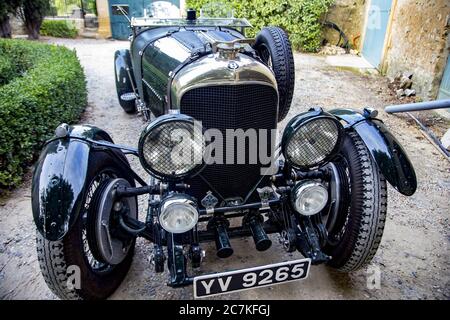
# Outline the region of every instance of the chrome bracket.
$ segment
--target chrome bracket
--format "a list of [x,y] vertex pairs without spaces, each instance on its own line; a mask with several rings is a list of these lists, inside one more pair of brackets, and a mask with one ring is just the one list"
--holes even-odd
[[262,205],[260,209],[270,209],[269,202],[269,201],[272,197],[274,193],[273,189],[271,187],[267,186],[262,188],[257,188],[257,191],[261,200]]

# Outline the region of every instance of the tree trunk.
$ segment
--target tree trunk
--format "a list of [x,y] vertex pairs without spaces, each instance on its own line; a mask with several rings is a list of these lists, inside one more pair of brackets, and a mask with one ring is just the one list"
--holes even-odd
[[23,18],[28,35],[28,39],[35,40],[39,39],[39,34],[41,25],[44,18],[45,13],[48,9],[49,0],[44,0],[40,1],[23,1],[22,14]]
[[41,21],[36,21],[33,19],[28,19],[25,24],[25,26],[27,30],[28,35],[28,39],[32,40],[36,40],[39,39],[39,34],[41,23]]
[[0,37],[3,38],[11,38],[12,35],[10,22],[9,20],[9,16],[7,15],[1,19],[0,20]]

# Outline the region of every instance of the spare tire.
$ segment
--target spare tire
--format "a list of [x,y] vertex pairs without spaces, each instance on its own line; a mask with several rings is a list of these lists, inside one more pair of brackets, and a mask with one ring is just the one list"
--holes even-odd
[[278,122],[282,121],[288,113],[291,105],[293,95],[295,79],[295,73],[294,60],[290,41],[285,31],[278,27],[265,27],[258,33],[254,47],[262,61],[274,72],[277,83],[279,95],[279,103]]

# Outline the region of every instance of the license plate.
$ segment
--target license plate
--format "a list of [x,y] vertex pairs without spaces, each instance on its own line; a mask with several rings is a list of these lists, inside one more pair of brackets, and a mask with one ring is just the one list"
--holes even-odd
[[195,277],[193,282],[195,298],[199,298],[227,293],[234,292],[268,286],[304,279],[308,276],[311,260],[309,259],[303,259],[291,261],[232,271],[205,275]]

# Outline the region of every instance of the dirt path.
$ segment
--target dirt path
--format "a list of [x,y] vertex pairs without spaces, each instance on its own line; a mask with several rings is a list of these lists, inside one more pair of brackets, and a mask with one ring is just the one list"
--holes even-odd
[[[373,262],[381,270],[381,289],[369,290],[366,285],[366,271],[362,270],[349,275],[337,273],[324,266],[313,267],[309,278],[303,281],[222,296],[220,299],[238,298],[243,299],[364,299],[368,298],[381,299],[450,299],[449,247],[450,179],[450,166],[419,132],[416,128],[408,126],[404,120],[380,112],[381,116],[405,147],[415,166],[419,182],[419,189],[413,197],[406,198],[389,188],[388,220],[381,246]],[[48,289],[40,273],[35,251],[35,234],[30,205],[30,178],[0,204],[0,299],[52,299],[56,298]],[[387,82],[383,78],[334,69],[325,64],[324,57],[309,55],[296,54],[296,89],[293,106],[287,118],[312,106],[321,106],[325,108],[373,106],[380,109],[387,103],[386,98]],[[124,114],[119,106],[115,95],[113,68],[113,55],[115,50],[127,46],[126,42],[99,40],[50,40],[76,49],[87,75],[89,92],[89,105],[82,122],[94,124],[107,130],[117,143],[135,145],[144,122],[136,116]],[[173,289],[165,286],[167,274],[155,275],[149,262],[150,247],[146,241],[138,240],[136,256],[129,274],[111,299],[169,299],[192,298],[192,287]],[[206,246],[207,256],[201,272],[208,272],[261,265],[300,257],[298,253],[290,255],[284,253],[274,237],[274,245],[268,251],[261,253],[254,251],[253,244],[246,239],[231,240],[236,253],[227,260],[216,259],[213,246]],[[138,161],[132,160],[133,168],[139,168]],[[144,208],[141,204],[141,219]]]

